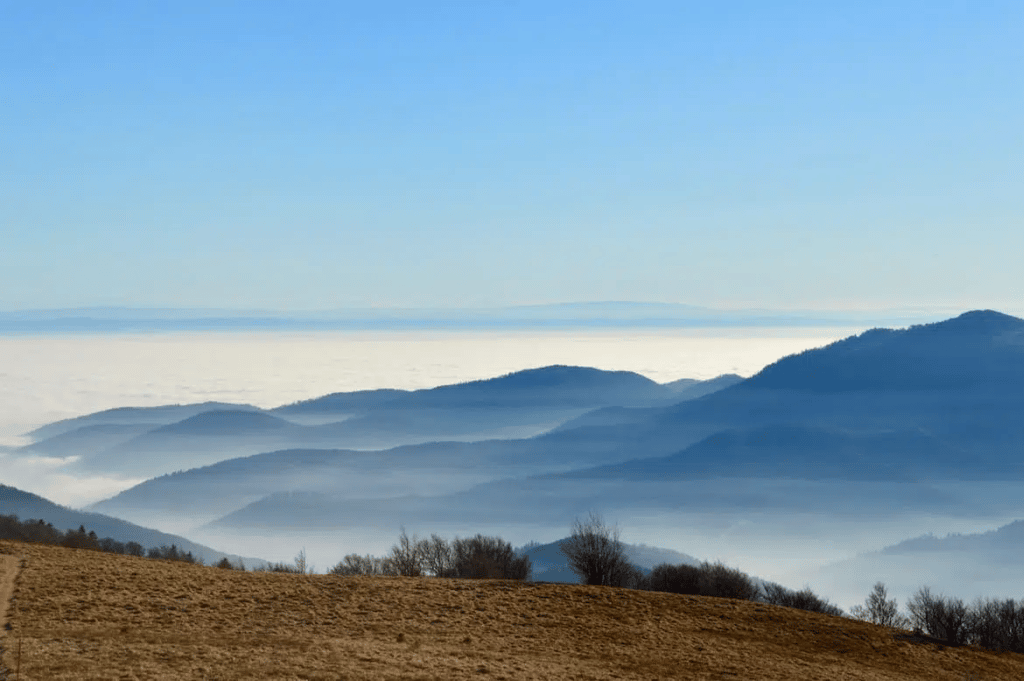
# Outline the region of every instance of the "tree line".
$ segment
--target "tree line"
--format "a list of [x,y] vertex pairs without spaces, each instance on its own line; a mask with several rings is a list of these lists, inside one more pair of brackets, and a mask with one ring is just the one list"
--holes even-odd
[[203,564],[202,559],[180,549],[175,544],[147,548],[135,541],[121,542],[108,537],[99,538],[95,531],[89,531],[81,524],[78,530],[70,529],[62,532],[51,524],[40,519],[19,520],[17,515],[0,515],[0,539],[20,541],[134,556],[196,564]]
[[347,555],[328,572],[332,575],[363,575],[428,576],[454,578],[528,580],[533,572],[530,557],[517,555],[511,544],[498,537],[479,535],[469,538],[455,538],[449,541],[435,534],[428,538],[409,537],[403,529],[396,544],[385,557],[353,554]]
[[[809,588],[794,591],[773,582],[757,582],[741,571],[721,564],[704,562],[696,566],[662,564],[654,567],[649,575],[638,575],[639,569],[629,564],[616,529],[607,527],[598,515],[592,514],[587,520],[575,520],[571,536],[560,546],[571,568],[584,583],[756,601],[838,616],[846,616],[840,608],[813,593]],[[913,629],[915,635],[926,635],[949,646],[972,644],[989,649],[1024,653],[1024,601],[979,598],[969,606],[962,599],[933,594],[927,586],[921,588],[908,599],[906,615],[900,612],[896,601],[889,599],[884,583],[877,582],[863,605],[854,606],[849,616],[892,628]]]

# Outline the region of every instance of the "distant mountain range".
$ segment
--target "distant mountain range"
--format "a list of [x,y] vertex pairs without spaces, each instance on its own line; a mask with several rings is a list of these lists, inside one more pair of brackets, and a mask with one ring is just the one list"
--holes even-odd
[[[550,432],[527,439],[409,446],[365,455],[338,451],[320,453],[312,462],[307,450],[259,456],[232,464],[232,476],[220,478],[224,464],[151,481],[97,506],[121,514],[151,503],[170,511],[176,498],[187,499],[193,512],[206,506],[187,490],[204,489],[222,511],[226,501],[247,502],[213,524],[234,529],[288,527],[304,522],[324,529],[340,518],[357,523],[390,515],[449,521],[466,514],[495,521],[557,513],[569,518],[608,497],[601,490],[614,483],[618,508],[629,508],[628,490],[644,485],[727,478],[873,481],[917,485],[923,492],[907,496],[925,504],[927,480],[1024,480],[1020,451],[1024,443],[1024,391],[1019,377],[1024,366],[1024,321],[989,311],[969,313],[950,321],[898,331],[870,331],[823,348],[780,360],[756,376],[696,399],[655,407],[609,407],[592,410]],[[275,490],[274,478],[259,472],[264,461],[293,462]],[[634,502],[658,508],[677,506],[670,496],[637,498]],[[861,365],[891,367],[889,371],[850,373],[850,356]],[[403,476],[420,483],[388,485]],[[911,349],[921,343],[925,359],[915,357]],[[992,355],[999,356],[1001,372],[993,370]],[[464,485],[479,475],[479,488]]]
[[346,309],[289,313],[267,310],[196,309],[103,307],[44,310],[0,311],[0,334],[35,333],[101,333],[133,331],[327,330],[403,330],[436,328],[459,329],[523,329],[648,327],[652,328],[794,326],[862,326],[866,324],[904,324],[936,320],[940,314],[917,309],[834,312],[815,310],[780,311],[755,309],[723,310],[680,304],[628,302],[590,302],[525,306],[460,309],[429,308],[413,309]]
[[357,528],[388,533],[403,524],[416,531],[550,526],[594,510],[673,531],[697,516],[795,514],[813,518],[1002,517],[1016,512],[1012,494],[973,496],[973,490],[1024,483],[1024,320],[989,310],[969,312],[952,319],[900,329],[876,329],[777,361],[749,379],[733,376],[660,385],[636,374],[563,366],[537,368],[491,379],[419,391],[381,390],[334,394],[265,411],[246,405],[209,404],[103,412],[46,426],[33,434],[40,440],[15,454],[78,455],[77,470],[108,473],[142,473],[152,478],[94,506],[93,510],[141,522],[165,518],[187,519],[201,536],[294,536],[304,532],[332,538]]
[[381,450],[409,444],[448,441],[512,440],[530,437],[553,429],[590,410],[609,405],[635,407],[670,404],[699,396],[742,380],[738,375],[678,385],[661,385],[634,372],[606,371],[582,367],[550,366],[484,380],[415,391],[383,390],[337,393],[268,410],[242,405],[215,402],[147,408],[119,408],[48,424],[28,434],[37,440],[22,449],[20,453],[77,458],[72,470],[148,477],[208,465],[225,459],[287,449]]
[[1020,567],[1024,561],[1024,520],[1016,520],[990,531],[971,533],[951,533],[941,537],[931,534],[915,537],[820,568],[804,572],[795,578],[809,581],[819,588],[838,595],[841,590],[850,594],[843,599],[853,603],[858,594],[861,600],[868,594],[875,581],[883,578],[892,597],[899,599],[901,607],[918,588],[928,586],[934,593],[960,597],[969,603],[976,597],[1020,600],[1024,595],[1020,577]]

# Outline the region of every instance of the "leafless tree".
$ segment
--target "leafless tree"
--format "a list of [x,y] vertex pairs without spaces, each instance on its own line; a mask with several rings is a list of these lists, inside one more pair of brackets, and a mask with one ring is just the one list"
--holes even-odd
[[585,520],[575,519],[572,528],[571,535],[561,543],[560,550],[568,560],[568,566],[586,585],[622,586],[629,574],[628,567],[629,563],[619,536],[618,528],[606,526],[600,515],[592,512]]
[[528,556],[517,556],[510,543],[503,540],[499,537],[491,537],[478,534],[474,537],[463,539],[456,538],[451,545],[452,560],[451,575],[455,577],[470,578],[525,580],[529,578],[532,571],[532,565]]
[[968,610],[961,599],[933,595],[926,585],[918,590],[908,601],[907,606],[910,616],[910,622],[914,627],[919,628],[932,636],[946,640],[950,645],[965,643],[968,636]]
[[905,628],[910,625],[908,619],[899,613],[896,599],[888,600],[886,586],[881,582],[877,582],[874,586],[872,591],[866,599],[863,606],[854,606],[851,610],[852,617],[884,626],[898,628]]
[[369,555],[363,556],[356,554],[348,554],[337,564],[330,570],[330,574],[343,576],[366,575],[377,575],[384,574],[383,565],[383,559]]
[[842,609],[816,594],[808,586],[799,591],[795,591],[773,582],[764,582],[761,587],[760,599],[766,603],[808,611],[834,615],[843,615]]
[[430,539],[421,540],[418,544],[418,549],[420,553],[423,567],[429,573],[437,577],[448,577],[453,576],[453,566],[454,558],[451,544],[436,534],[432,534]]
[[306,552],[304,548],[296,555],[294,562],[297,574],[306,574],[311,571],[307,561]]
[[420,576],[422,572],[422,559],[419,542],[415,536],[410,538],[403,527],[400,534],[398,544],[392,547],[391,552],[386,560],[387,564],[386,572],[401,576]]

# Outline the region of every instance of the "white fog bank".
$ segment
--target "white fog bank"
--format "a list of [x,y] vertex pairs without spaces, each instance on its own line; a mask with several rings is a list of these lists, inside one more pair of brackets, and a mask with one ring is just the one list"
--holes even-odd
[[[46,423],[116,407],[223,401],[273,407],[334,392],[379,388],[414,389],[491,377],[523,369],[555,364],[635,371],[661,383],[683,378],[707,379],[727,372],[748,376],[785,355],[826,344],[862,330],[845,328],[716,329],[519,332],[374,332],[145,334],[41,336],[0,336],[0,451],[29,443],[24,434]],[[75,479],[63,474],[60,460],[33,460],[14,465],[4,460],[2,482],[77,507],[110,496],[137,483],[137,479]]]

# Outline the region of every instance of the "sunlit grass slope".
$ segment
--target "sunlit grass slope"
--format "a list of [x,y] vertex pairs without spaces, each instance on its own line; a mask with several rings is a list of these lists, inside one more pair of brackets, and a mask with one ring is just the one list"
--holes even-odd
[[372,577],[344,577],[242,572],[55,547],[0,541],[0,553],[25,557],[16,585],[3,663],[15,667],[12,651],[21,644],[20,681],[72,679],[532,679],[902,679],[1024,679],[1024,656],[910,641],[900,632],[855,621],[755,603],[598,587],[483,581]]

